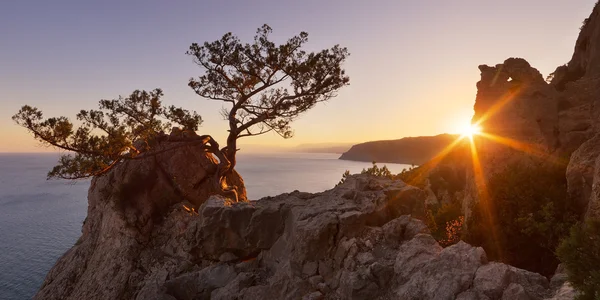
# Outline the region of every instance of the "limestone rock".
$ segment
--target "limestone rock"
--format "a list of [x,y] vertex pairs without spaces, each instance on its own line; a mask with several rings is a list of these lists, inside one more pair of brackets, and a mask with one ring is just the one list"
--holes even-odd
[[[218,195],[212,195],[199,207],[197,213],[185,210],[181,202],[173,201],[151,225],[129,221],[146,210],[141,204],[157,202],[161,194],[136,190],[142,194],[131,193],[124,200],[139,198],[140,204],[124,211],[96,191],[111,183],[105,179],[96,180],[89,196],[90,210],[80,242],[67,252],[50,272],[35,299],[355,299],[498,299],[515,296],[536,299],[568,294],[563,289],[558,292],[549,288],[547,280],[540,275],[497,263],[488,263],[483,249],[460,242],[444,249],[430,235],[422,222],[408,215],[413,209],[419,214],[428,194],[402,182],[362,175],[353,175],[334,189],[317,194],[295,192],[248,202],[235,202]],[[345,198],[349,191],[354,191],[357,197]]]

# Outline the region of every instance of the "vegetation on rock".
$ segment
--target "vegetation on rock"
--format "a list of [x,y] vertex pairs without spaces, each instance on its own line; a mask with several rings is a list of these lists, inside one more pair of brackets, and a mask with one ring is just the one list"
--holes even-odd
[[554,253],[561,239],[568,235],[569,228],[576,222],[577,218],[572,205],[568,202],[566,192],[565,165],[550,165],[539,162],[530,165],[522,164],[514,164],[509,166],[503,171],[491,176],[487,184],[489,196],[488,201],[482,200],[473,206],[471,215],[468,219],[465,240],[470,243],[484,248],[490,259],[502,261],[509,264],[546,275],[552,275],[560,261]]
[[[452,196],[452,200],[446,203],[427,205],[424,215],[415,211],[413,217],[418,218],[426,224],[432,235],[441,246],[446,247],[454,244],[461,240],[464,224],[464,216],[462,210],[461,199]],[[410,183],[421,188],[425,188],[427,180],[435,182],[437,191],[443,187],[452,192],[452,195],[464,187],[464,179],[459,179],[456,174],[450,172],[445,168],[438,168],[429,173],[427,178],[424,177],[420,185],[415,185],[414,181]],[[385,165],[382,167],[377,166],[376,162],[372,162],[372,167],[362,170],[360,174],[366,174],[381,178],[398,180],[399,179],[405,182],[414,179],[414,175],[419,172],[419,167],[412,167],[409,169],[404,169],[401,173],[394,175]],[[346,171],[343,175],[338,185],[344,183],[350,175],[350,171]]]
[[361,170],[361,174],[367,174],[372,175],[377,177],[390,178],[390,180],[393,176],[390,170],[384,165],[383,167],[379,168],[374,160],[372,163],[372,167],[365,169]]
[[171,128],[173,123],[180,125],[185,130],[196,131],[202,122],[201,117],[195,112],[172,106],[164,107],[161,100],[163,93],[159,88],[149,92],[137,90],[127,97],[110,100],[99,100],[99,110],[81,110],[75,117],[80,124],[78,128],[66,117],[53,117],[45,119],[42,112],[37,108],[25,105],[13,117],[14,121],[27,129],[33,134],[35,139],[47,145],[71,152],[61,156],[58,164],[48,174],[48,178],[77,179],[100,175],[106,172],[123,159],[134,159],[147,148],[151,147],[157,138]]
[[565,239],[561,243],[557,250],[558,256],[566,268],[569,280],[574,287],[581,292],[577,299],[584,300],[600,300],[600,220],[595,220],[591,220],[585,224],[579,224],[571,228],[570,235]]
[[258,29],[253,42],[244,44],[234,35],[227,33],[219,40],[201,45],[195,43],[191,45],[187,54],[193,57],[196,64],[204,70],[204,74],[198,78],[191,78],[188,85],[200,96],[206,99],[225,102],[230,106],[221,112],[224,119],[228,121],[229,129],[226,148],[220,149],[228,163],[220,172],[227,173],[236,166],[237,139],[264,134],[272,131],[286,138],[292,137],[293,133],[290,124],[301,114],[314,107],[317,103],[326,101],[336,96],[338,90],[349,83],[349,78],[341,66],[349,54],[347,49],[338,45],[318,52],[307,53],[303,48],[308,39],[308,34],[303,32],[293,37],[283,44],[277,45],[268,39],[272,30],[267,24]]
[[66,117],[44,119],[42,112],[36,108],[25,105],[12,119],[30,131],[36,139],[44,144],[71,152],[61,156],[57,166],[49,173],[49,177],[72,179],[103,175],[122,160],[149,157],[140,153],[151,150],[157,138],[164,136],[173,123],[179,125],[193,137],[184,140],[198,144],[198,150],[213,153],[219,160],[219,166],[216,171],[215,184],[234,195],[245,194],[242,188],[227,182],[227,176],[232,173],[236,164],[237,142],[239,138],[264,134],[273,131],[285,138],[294,136],[290,125],[298,116],[320,103],[335,97],[338,90],[350,82],[342,66],[349,54],[347,49],[338,45],[318,52],[307,52],[303,48],[308,39],[308,34],[303,32],[280,45],[270,41],[269,36],[272,30],[267,24],[257,30],[253,43],[243,43],[231,33],[227,33],[219,40],[201,45],[193,43],[187,52],[204,71],[200,77],[190,79],[189,85],[197,94],[206,99],[226,102],[229,107],[223,109],[222,114],[229,124],[227,142],[223,148],[209,135],[198,136],[194,134],[203,120],[198,114],[181,108],[162,106],[161,99],[164,93],[159,89],[149,92],[136,90],[129,97],[112,100],[101,100],[99,110],[81,111],[76,118],[82,123],[78,128]]

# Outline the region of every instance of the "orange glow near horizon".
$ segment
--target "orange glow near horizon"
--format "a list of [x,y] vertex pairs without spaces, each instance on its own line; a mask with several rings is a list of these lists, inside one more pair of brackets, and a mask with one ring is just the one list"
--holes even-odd
[[502,108],[510,102],[515,99],[516,95],[520,92],[521,88],[518,89],[513,91],[503,96],[500,100],[495,103],[489,108],[486,111],[482,116],[478,118],[477,122],[476,122],[471,126],[481,126],[481,125],[495,114],[499,112]]
[[429,171],[433,169],[462,141],[462,138],[458,138],[451,143],[443,149],[433,158],[428,162],[426,164],[422,165],[416,170],[416,174],[414,178],[409,182],[405,182],[408,184],[413,185],[417,182],[419,182],[423,179],[428,176]]
[[[416,175],[421,179],[426,178],[427,174],[436,166],[462,141],[470,143],[469,144],[473,175],[473,182],[475,190],[475,196],[481,205],[482,213],[484,217],[484,226],[488,226],[493,242],[492,246],[501,257],[504,257],[504,252],[499,240],[499,228],[496,228],[496,216],[494,212],[494,203],[487,185],[488,181],[487,174],[484,166],[481,161],[478,147],[478,143],[483,141],[495,143],[506,146],[523,153],[542,158],[554,163],[565,163],[551,154],[542,146],[487,132],[485,126],[486,122],[491,120],[494,115],[498,113],[517,97],[522,88],[521,88],[508,92],[489,107],[481,116],[477,117],[477,121],[470,124],[461,130],[461,135],[452,143],[444,149],[429,162],[423,166],[424,168]],[[477,135],[478,139],[473,138]]]
[[473,124],[465,128],[461,131],[461,138],[463,138],[467,137],[470,139],[472,139],[474,135],[478,135],[481,134],[482,130],[482,128],[477,124]]
[[563,164],[568,163],[563,160],[548,153],[546,150],[539,146],[534,144],[523,142],[517,140],[488,133],[482,131],[479,135],[487,139],[500,144],[505,145],[511,148],[525,153],[531,155],[546,159],[551,162],[557,164]]

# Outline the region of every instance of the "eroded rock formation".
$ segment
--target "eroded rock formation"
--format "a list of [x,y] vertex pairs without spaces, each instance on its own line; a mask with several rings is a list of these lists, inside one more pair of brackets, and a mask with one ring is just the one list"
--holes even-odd
[[[600,182],[599,173],[600,142],[598,122],[600,114],[600,13],[600,6],[596,5],[591,15],[585,22],[577,41],[572,59],[569,63],[556,69],[550,83],[546,82],[538,70],[530,66],[528,62],[520,58],[511,58],[495,66],[480,65],[481,79],[477,84],[477,94],[474,110],[473,122],[479,122],[485,132],[501,139],[496,139],[484,136],[475,139],[483,177],[488,178],[511,164],[528,164],[533,158],[545,160],[549,163],[568,165],[566,175],[570,200],[584,218],[600,217],[600,193],[594,183]],[[470,206],[479,200],[479,188],[472,168],[467,168],[463,207],[468,218]]]

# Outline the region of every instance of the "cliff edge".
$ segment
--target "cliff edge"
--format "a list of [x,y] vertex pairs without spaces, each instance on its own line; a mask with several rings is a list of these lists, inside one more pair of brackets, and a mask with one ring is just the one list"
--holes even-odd
[[[152,160],[139,160],[134,167],[125,164],[106,175],[93,180],[89,193],[89,209],[80,240],[61,257],[49,273],[35,299],[344,299],[522,299],[572,299],[573,291],[560,273],[550,281],[538,274],[487,260],[484,250],[462,242],[446,248],[439,247],[422,222],[414,217],[424,217],[426,192],[402,182],[362,175],[351,176],[335,188],[322,193],[312,194],[297,191],[255,201],[233,203],[219,195],[212,195],[195,211],[182,195],[166,193],[172,189],[172,182],[156,179],[150,185],[141,184],[150,179],[141,177],[139,170],[151,175],[156,162]],[[164,158],[177,157],[179,149]]]
[[358,144],[351,147],[347,152],[343,153],[339,159],[370,162],[374,161],[384,163],[394,163],[420,165],[430,160],[458,138],[458,135],[445,134],[441,134],[436,136],[408,137],[396,140],[374,141]]

